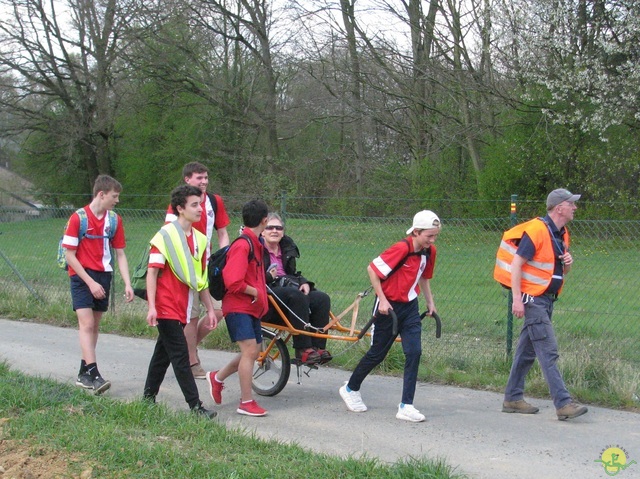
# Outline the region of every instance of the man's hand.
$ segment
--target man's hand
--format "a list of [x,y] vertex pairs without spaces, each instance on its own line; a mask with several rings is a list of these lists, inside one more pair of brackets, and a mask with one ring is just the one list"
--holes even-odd
[[512,304],[512,314],[518,318],[520,318],[524,317],[524,305],[522,301],[521,297],[516,297],[514,296]]
[[560,256],[560,258],[565,267],[568,266],[570,266],[573,262],[573,258],[569,251]]
[[310,291],[310,288],[308,283],[304,283],[300,285],[299,290],[304,293],[302,294],[308,295]]

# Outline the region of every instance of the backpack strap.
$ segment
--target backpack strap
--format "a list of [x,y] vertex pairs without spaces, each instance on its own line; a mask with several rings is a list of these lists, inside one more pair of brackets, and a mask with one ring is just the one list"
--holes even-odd
[[214,216],[214,224],[213,226],[216,231],[218,229],[215,225],[215,218],[217,213],[217,209],[218,205],[216,195],[211,193],[207,192],[207,196],[209,197],[212,207],[212,209]]
[[563,255],[565,253],[565,249],[561,243],[559,242],[555,236],[552,231],[549,223],[542,217],[538,217],[539,221],[540,220],[546,225],[550,235],[552,242],[555,246],[559,252],[560,255]]
[[[76,212],[80,220],[79,234],[78,236],[79,242],[83,238],[87,236],[88,222],[88,218],[86,212],[84,208],[79,208]],[[118,223],[117,216],[115,212],[111,210],[107,210],[105,221],[109,221],[109,233],[106,237],[111,241],[115,236]],[[106,236],[100,235],[89,235],[90,238],[103,238]]]
[[252,242],[250,238],[247,235],[241,234],[236,240],[240,238],[244,238],[248,243],[250,247],[250,251],[248,259],[249,262],[254,259],[255,259],[254,251]]
[[118,223],[117,219],[117,215],[114,211],[110,210],[107,211],[107,212],[110,223],[109,239],[112,240],[115,236]]
[[383,281],[385,281],[402,267],[406,261],[410,256],[420,256],[424,255],[428,257],[431,252],[431,247],[427,248],[426,250],[422,250],[411,252],[411,246],[408,240],[405,237],[403,240],[407,245],[408,248],[407,253],[399,263],[394,267]]
[[78,236],[78,241],[81,241],[82,239],[86,234],[86,233],[88,226],[88,220],[86,212],[83,207],[75,211],[79,218],[80,222]]

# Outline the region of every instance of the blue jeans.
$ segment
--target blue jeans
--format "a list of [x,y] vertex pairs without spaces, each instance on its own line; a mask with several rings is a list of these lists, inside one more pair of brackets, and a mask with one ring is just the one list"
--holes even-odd
[[505,401],[515,401],[523,399],[524,394],[525,378],[537,357],[556,409],[560,408],[572,401],[557,365],[557,361],[559,357],[557,342],[551,320],[553,309],[553,298],[543,295],[534,297],[525,304],[525,317],[505,392]]
[[[421,324],[417,298],[409,303],[391,302],[392,307],[398,318],[398,333],[402,339],[402,346],[405,358],[403,382],[402,403],[407,404],[413,404],[416,387],[420,359],[422,351],[421,346]],[[371,347],[355,368],[348,383],[348,387],[354,391],[358,391],[366,376],[379,364],[383,361],[398,335],[392,335],[392,321],[390,316],[376,312],[376,318],[374,322],[375,330]]]

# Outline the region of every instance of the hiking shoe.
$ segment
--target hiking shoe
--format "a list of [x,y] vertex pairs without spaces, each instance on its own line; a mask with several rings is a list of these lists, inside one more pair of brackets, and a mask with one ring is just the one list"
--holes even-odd
[[412,422],[421,422],[426,420],[425,416],[418,411],[413,405],[400,403],[398,407],[398,411],[395,418],[399,419]]
[[556,410],[556,413],[559,420],[563,421],[568,419],[572,419],[578,417],[587,413],[588,411],[587,407],[578,404],[574,402],[570,402],[561,408]]
[[334,358],[333,357],[330,352],[325,349],[315,348],[315,350],[320,356],[320,363],[323,364],[328,362],[332,360]]
[[207,409],[200,403],[199,405],[192,408],[191,407],[191,412],[196,415],[205,418],[212,419],[216,417],[217,416],[217,412],[216,411]]
[[540,408],[533,406],[522,399],[523,400],[511,401],[504,401],[503,404],[502,412],[509,413],[534,414],[538,412]]
[[346,405],[349,410],[353,412],[365,412],[367,409],[366,405],[363,402],[359,391],[347,391],[347,382],[345,382],[343,386],[339,388],[339,393]]
[[237,413],[244,415],[258,417],[264,416],[268,413],[265,409],[261,408],[255,400],[250,401],[245,403],[240,403],[237,409]]
[[318,352],[311,348],[297,348],[296,351],[296,358],[300,360],[303,363],[309,365],[313,365],[321,362],[321,356]]
[[206,378],[209,385],[210,394],[212,398],[216,404],[221,404],[222,400],[221,392],[224,388],[224,383],[219,381],[215,379],[215,377],[218,371],[214,371],[206,374]]
[[111,387],[111,383],[100,376],[99,376],[93,379],[93,385],[94,393],[95,395],[99,395],[107,391]]
[[75,383],[76,385],[85,389],[94,389],[93,379],[91,377],[88,373],[81,373],[83,374],[79,374]]
[[205,379],[206,377],[206,372],[202,367],[200,363],[199,362],[191,366],[191,371],[193,375],[194,379]]

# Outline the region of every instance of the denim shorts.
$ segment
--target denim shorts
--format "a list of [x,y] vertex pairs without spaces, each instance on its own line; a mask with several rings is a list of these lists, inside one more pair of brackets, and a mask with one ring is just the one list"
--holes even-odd
[[262,341],[261,323],[260,320],[246,313],[229,313],[225,316],[226,320],[226,324],[231,341],[234,342],[251,339],[255,339],[259,345]]
[[73,311],[80,309],[91,309],[100,312],[106,312],[108,309],[110,289],[113,272],[102,272],[86,269],[87,274],[95,281],[99,283],[103,288],[106,296],[102,299],[98,299],[93,296],[89,287],[77,274],[70,277],[70,281],[72,301]]

